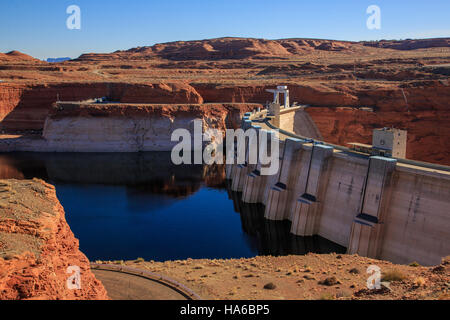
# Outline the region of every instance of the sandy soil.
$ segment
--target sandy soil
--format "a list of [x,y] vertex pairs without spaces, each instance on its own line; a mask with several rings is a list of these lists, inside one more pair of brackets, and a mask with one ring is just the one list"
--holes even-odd
[[[149,262],[138,259],[134,261],[114,261],[109,263],[123,264],[147,270],[167,276],[182,283],[196,292],[204,299],[224,299],[228,300],[241,299],[282,299],[307,300],[336,299],[340,300],[359,299],[450,299],[450,258],[444,259],[440,266],[425,267],[414,264],[408,266],[404,265],[396,265],[389,262],[366,258],[355,255],[320,254],[308,254],[304,256],[286,256],[282,257],[262,256],[246,259],[212,260],[205,259],[199,260],[188,259],[183,261]],[[367,283],[369,276],[366,269],[372,265],[376,265],[381,269],[382,277],[381,290],[368,290]]]

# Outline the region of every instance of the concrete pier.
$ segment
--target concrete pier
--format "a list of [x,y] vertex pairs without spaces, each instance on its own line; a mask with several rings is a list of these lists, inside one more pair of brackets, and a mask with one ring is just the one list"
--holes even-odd
[[307,170],[305,187],[304,191],[297,200],[291,219],[292,223],[291,228],[291,233],[302,236],[311,236],[317,234],[317,230],[321,214],[321,202],[323,202],[323,195],[326,189],[326,185],[328,170],[328,161],[333,152],[333,148],[328,146],[320,145],[312,145],[311,158],[308,167],[303,170]]
[[248,174],[248,165],[246,164],[239,164],[234,167],[233,179],[232,180],[231,190],[237,192],[242,192],[246,175]]
[[295,159],[302,147],[303,143],[300,139],[289,138],[284,141],[284,152],[280,159],[280,171],[275,185],[269,188],[265,212],[265,218],[272,220],[281,220],[288,219],[290,215],[288,204],[288,197],[289,193],[293,188],[293,182],[290,174],[293,170],[293,168],[296,164]]
[[[261,175],[261,171],[263,167],[260,157],[258,157],[258,161],[256,165],[250,170],[245,178],[245,187],[242,196],[242,200],[247,203],[264,203],[264,198],[268,183],[271,177],[267,176]],[[267,141],[260,141],[260,137],[258,133],[258,141],[259,147],[264,153],[275,133],[270,131],[271,132],[267,132]],[[260,131],[261,127],[255,127]]]
[[[280,165],[279,165],[276,172],[274,174],[265,176],[265,182],[263,186],[261,187],[263,188],[262,193],[263,191],[262,198],[262,204],[267,205],[268,195],[269,197],[269,192],[273,186],[277,183],[278,178],[281,165]],[[284,151],[285,144],[284,141],[283,142],[279,142],[278,146],[279,146],[278,154],[279,156],[278,161],[279,159],[279,164],[281,164],[282,160],[281,158]],[[269,131],[267,136],[268,142],[267,140],[267,145],[270,146],[270,140],[273,139],[278,139],[277,135],[275,131]],[[262,167],[269,167],[269,165],[265,165]],[[270,153],[273,150],[269,150]]]
[[396,163],[396,159],[385,158],[376,156],[370,158],[368,172],[364,192],[362,199],[361,211],[355,218],[352,224],[352,228],[348,248],[348,252],[352,254],[357,254],[373,258],[379,258],[380,256],[383,239],[383,226],[385,222],[386,210],[388,206],[391,194],[391,183],[392,175],[395,169]]
[[255,169],[250,173],[248,174],[246,182],[245,187],[242,194],[242,200],[247,203],[262,203],[263,190],[265,186],[266,180],[266,176],[261,176],[259,170]]
[[[232,165],[230,176],[232,176],[231,190],[237,192],[243,192],[244,183],[250,167],[249,164],[249,144],[252,143],[247,136],[243,142],[245,145],[245,163],[237,163],[237,154],[235,151],[235,164]],[[246,113],[242,123],[242,128],[244,131],[250,129],[252,126],[249,117],[250,113]],[[261,127],[253,127],[255,130],[259,130]],[[239,145],[235,150],[239,149]]]
[[[225,167],[226,177],[228,180],[232,180],[234,176],[235,172],[234,164],[238,163],[237,162],[237,148],[238,150],[236,143],[233,143],[232,149],[233,147],[234,151],[234,161],[232,164],[227,163]],[[241,127],[244,131],[252,127],[252,123],[249,119],[249,113],[246,113],[242,120]]]

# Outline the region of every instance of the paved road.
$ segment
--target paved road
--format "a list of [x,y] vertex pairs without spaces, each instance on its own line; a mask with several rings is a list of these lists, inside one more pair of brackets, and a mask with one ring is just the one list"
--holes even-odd
[[124,267],[120,268],[112,266],[100,265],[92,265],[92,271],[95,275],[97,279],[101,281],[107,291],[110,298],[114,300],[187,300],[198,299],[201,298],[188,289],[183,287],[179,284],[169,279],[164,279],[145,271]]

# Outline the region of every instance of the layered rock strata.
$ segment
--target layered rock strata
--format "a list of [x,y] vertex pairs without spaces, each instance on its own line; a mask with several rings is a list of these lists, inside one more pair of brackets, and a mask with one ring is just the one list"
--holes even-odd
[[[68,299],[72,300],[93,299],[109,299],[103,285],[91,274],[89,259],[80,251],[78,241],[74,236],[65,219],[64,210],[57,199],[54,187],[40,180],[0,180],[0,300],[35,299]],[[71,265],[74,270],[79,267],[80,275],[79,282],[72,282],[70,277],[74,275],[70,269]],[[68,284],[68,280],[73,284],[78,283],[77,289]]]

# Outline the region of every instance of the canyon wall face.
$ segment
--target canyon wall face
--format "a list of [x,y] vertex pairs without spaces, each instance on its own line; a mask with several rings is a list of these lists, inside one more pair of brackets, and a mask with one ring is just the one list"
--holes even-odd
[[226,128],[235,128],[239,126],[242,114],[262,106],[255,104],[234,104],[172,105],[146,105],[108,104],[80,104],[58,103],[46,121],[43,135],[45,142],[45,149],[60,152],[126,152],[149,151],[170,151],[180,141],[171,141],[172,132],[177,129],[187,129],[194,138],[194,120],[201,120],[203,132],[209,129],[216,129],[223,133]]
[[[70,101],[75,101],[104,96],[107,92],[107,84],[84,84],[76,83],[52,85],[6,85],[0,83],[0,90],[2,94],[2,100],[6,100],[5,103],[6,107],[0,108],[1,127],[5,129],[22,130],[42,130],[44,122],[52,105],[58,98]],[[4,92],[10,92],[8,99]]]
[[[85,300],[108,299],[107,293],[103,286],[95,277],[91,271],[89,262],[85,255],[79,251],[78,241],[74,236],[67,223],[64,216],[64,211],[57,198],[54,187],[40,180],[11,180],[0,180],[2,196],[0,200],[0,300],[35,299],[56,299]],[[67,281],[71,274],[66,272],[69,266],[79,266],[81,274],[81,289],[71,290],[67,285]]]
[[[400,86],[388,85],[380,85],[375,88],[361,88],[349,85],[299,84],[287,83],[291,102],[296,102],[312,106],[333,107],[375,107],[375,111],[390,112],[436,111],[447,112],[449,108],[450,90],[450,83],[445,81],[427,80]],[[266,92],[266,89],[273,89],[276,85],[239,85],[203,84],[193,83],[192,87],[200,94],[205,102],[217,102],[229,100],[233,102],[264,103],[273,99],[273,94]]]
[[115,101],[123,103],[152,103],[169,104],[184,103],[203,104],[203,97],[191,86],[185,83],[156,83],[154,84],[110,84],[107,96],[111,101]]
[[[317,126],[325,141],[336,144],[343,145],[350,142],[372,143],[372,130],[376,128],[391,127],[408,130],[407,151],[407,158],[422,161],[450,165],[450,87],[444,83],[432,81],[403,88],[356,92],[357,99],[354,103],[347,105],[351,108],[310,107],[306,110]],[[372,107],[372,111],[364,110],[362,106]],[[401,90],[405,93],[406,101]]]
[[5,129],[22,130],[42,130],[44,125],[45,120],[53,103],[59,99],[61,101],[80,101],[102,97],[107,97],[110,101],[114,101],[128,103],[202,103],[203,99],[191,86],[181,83],[157,83],[135,84],[131,85],[124,83],[69,83],[42,85],[16,85],[0,83],[0,118],[1,122],[0,126]]
[[422,161],[446,165],[450,165],[450,130],[449,126],[450,120],[450,113],[435,111],[402,113],[396,112],[373,112],[353,109],[317,107],[318,108],[307,108],[306,110],[320,131],[325,141],[335,144],[341,145],[345,145],[350,142],[356,142],[372,144],[372,130],[377,128],[388,127],[393,127],[407,130],[407,148],[406,158]]
[[21,85],[16,85],[6,84],[0,83],[0,119],[3,123],[4,118],[12,111],[17,107],[20,102],[25,86]]

